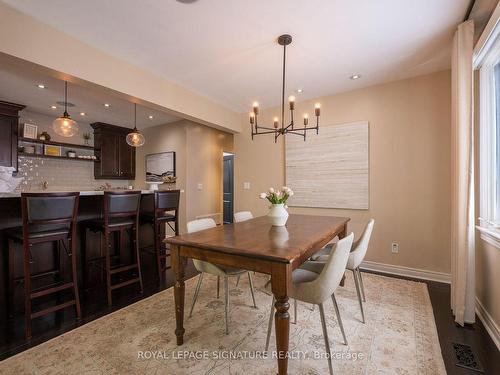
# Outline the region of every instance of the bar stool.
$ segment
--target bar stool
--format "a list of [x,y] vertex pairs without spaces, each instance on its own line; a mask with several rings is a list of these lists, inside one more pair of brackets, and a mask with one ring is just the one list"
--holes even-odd
[[[85,283],[88,282],[87,278],[88,272],[87,268],[89,263],[97,264],[104,261],[104,268],[106,276],[106,282],[108,306],[112,306],[112,292],[117,289],[139,282],[141,294],[143,291],[143,284],[141,271],[138,241],[138,227],[139,211],[141,195],[141,191],[106,191],[104,194],[104,217],[96,220],[90,220],[84,223],[84,247],[85,254],[84,258],[85,278]],[[86,242],[87,229],[104,235],[104,242],[101,241],[101,257],[92,259],[88,258],[87,240]],[[132,259],[130,263],[126,264],[117,263],[115,262],[121,252],[123,243],[123,236],[125,232],[129,232],[132,254]],[[137,270],[137,276],[113,284],[113,276],[118,275],[124,272]],[[118,232],[120,241],[115,248],[115,252],[112,257],[110,252],[111,246],[111,235]]]
[[[23,248],[25,319],[25,335],[28,340],[32,335],[32,319],[75,305],[77,318],[81,319],[81,314],[77,280],[76,218],[78,210],[79,192],[69,193],[22,193],[21,198],[23,226],[7,232],[8,243],[9,285],[9,309],[12,309],[14,293],[14,279],[13,275],[15,248],[13,243],[21,243]],[[37,257],[33,256],[34,245],[48,242],[57,242],[57,255],[59,259],[58,268],[52,271],[31,275],[31,265]],[[33,300],[48,295],[58,293],[71,288],[74,294],[74,299],[64,302],[59,302],[59,294],[57,304],[48,308],[33,312],[32,307]],[[51,274],[58,274],[58,281],[50,285],[33,290],[31,283],[32,279],[42,276],[47,276]],[[71,281],[65,281],[62,273],[61,244],[71,261]],[[65,239],[69,243],[67,248],[64,243]]]
[[141,223],[149,224],[153,226],[154,234],[154,248],[153,250],[156,256],[158,274],[160,285],[164,278],[166,270],[171,268],[166,259],[170,256],[169,250],[163,242],[161,229],[162,225],[168,225],[175,235],[179,235],[179,210],[180,190],[165,190],[163,191],[154,191],[154,205],[153,212],[145,212],[140,215]]

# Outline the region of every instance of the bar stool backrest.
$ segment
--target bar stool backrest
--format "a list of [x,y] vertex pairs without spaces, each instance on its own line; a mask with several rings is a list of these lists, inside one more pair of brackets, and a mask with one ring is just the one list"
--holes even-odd
[[166,190],[162,191],[155,191],[155,209],[163,211],[177,211],[179,207],[180,194],[180,190]]
[[48,228],[55,225],[65,226],[71,230],[76,220],[78,210],[79,196],[79,192],[69,192],[65,193],[22,193],[21,197],[23,226],[23,230],[29,231],[30,227],[35,226],[39,228],[47,227]]
[[137,219],[139,212],[141,195],[141,191],[104,191],[104,210],[105,220],[109,218],[123,217],[131,217],[135,216]]

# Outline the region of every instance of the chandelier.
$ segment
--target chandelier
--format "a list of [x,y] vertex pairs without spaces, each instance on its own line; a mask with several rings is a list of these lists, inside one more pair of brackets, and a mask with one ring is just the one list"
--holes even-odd
[[250,115],[251,135],[253,140],[255,135],[270,134],[274,134],[274,139],[275,143],[280,135],[292,134],[302,136],[305,142],[307,130],[315,130],[318,135],[319,131],[320,103],[315,104],[315,108],[316,126],[309,126],[309,117],[307,113],[303,115],[303,126],[296,126],[294,122],[295,99],[294,95],[289,97],[290,122],[287,126],[284,125],[285,119],[285,98],[286,76],[286,46],[291,44],[292,40],[291,35],[283,34],[277,40],[279,45],[283,46],[283,59],[282,82],[281,120],[281,125],[278,117],[274,117],[273,122],[273,128],[258,125],[259,106],[258,102],[253,102],[253,109]]

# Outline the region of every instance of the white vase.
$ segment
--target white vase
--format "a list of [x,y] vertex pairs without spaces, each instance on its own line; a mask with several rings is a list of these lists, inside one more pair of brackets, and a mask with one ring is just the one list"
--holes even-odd
[[268,215],[271,225],[276,226],[285,226],[286,223],[289,216],[289,215],[283,204],[272,204],[269,212]]

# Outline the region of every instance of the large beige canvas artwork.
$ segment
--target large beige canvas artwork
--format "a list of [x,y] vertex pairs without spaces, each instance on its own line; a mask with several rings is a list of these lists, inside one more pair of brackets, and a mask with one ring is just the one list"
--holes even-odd
[[302,137],[290,135],[286,137],[286,184],[296,193],[289,201],[289,206],[354,209],[369,209],[369,125],[367,121],[362,121],[328,126],[320,126],[319,134],[308,134],[305,143]]

